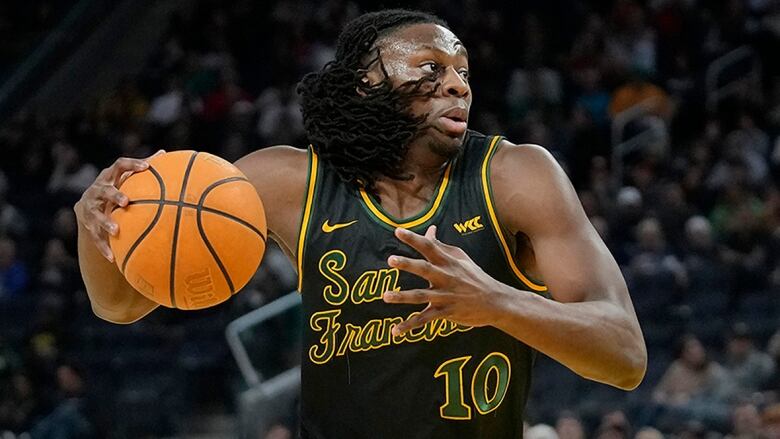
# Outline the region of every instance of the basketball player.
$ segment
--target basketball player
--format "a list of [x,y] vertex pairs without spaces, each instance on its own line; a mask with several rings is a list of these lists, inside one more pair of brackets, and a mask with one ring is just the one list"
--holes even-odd
[[[305,77],[299,86],[305,127],[312,144],[309,151],[278,145],[253,152],[235,163],[256,187],[265,205],[269,232],[297,267],[305,317],[302,363],[301,433],[304,438],[520,438],[534,352],[541,351],[584,377],[627,390],[639,385],[646,367],[646,349],[625,283],[612,256],[590,224],[567,177],[551,155],[538,145],[516,145],[501,137],[485,135],[466,129],[472,97],[467,49],[439,18],[419,12],[392,10],[363,15],[348,25],[339,37],[335,62]],[[106,234],[118,231],[107,211],[128,201],[114,186],[123,173],[141,171],[148,166],[144,160],[121,158],[102,172],[75,207],[79,222],[79,252],[81,271],[96,315],[113,322],[130,324],[158,306],[130,287],[112,261]]]

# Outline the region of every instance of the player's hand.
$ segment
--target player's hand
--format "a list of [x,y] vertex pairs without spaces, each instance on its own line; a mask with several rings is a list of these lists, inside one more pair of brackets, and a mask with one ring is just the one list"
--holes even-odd
[[385,291],[382,299],[388,303],[411,304],[429,304],[422,312],[411,317],[393,328],[393,334],[397,335],[423,325],[432,320],[444,318],[453,322],[470,326],[484,326],[491,323],[491,308],[495,301],[490,297],[492,293],[498,290],[502,285],[482,270],[461,248],[443,243],[436,238],[436,226],[430,226],[424,236],[398,227],[395,232],[396,237],[419,252],[425,259],[417,259],[394,255],[388,258],[388,265],[416,275],[429,281],[430,287],[426,289],[416,289],[401,291]]
[[108,234],[117,235],[119,226],[111,219],[111,212],[116,206],[125,207],[129,201],[126,195],[118,190],[118,186],[128,177],[134,173],[148,169],[148,160],[166,151],[160,150],[151,156],[143,159],[119,157],[111,166],[102,170],[91,186],[86,189],[81,198],[74,207],[77,219],[89,232],[96,246],[103,256],[113,263],[114,258],[108,242]]

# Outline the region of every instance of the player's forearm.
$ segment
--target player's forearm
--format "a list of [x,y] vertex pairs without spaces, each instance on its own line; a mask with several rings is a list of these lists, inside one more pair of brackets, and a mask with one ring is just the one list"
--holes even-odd
[[129,285],[115,264],[108,261],[99,251],[89,236],[89,231],[79,221],[78,230],[78,246],[79,268],[94,312],[99,318],[115,323],[131,323],[141,318],[158,306],[144,297]]
[[496,303],[494,326],[565,365],[583,377],[628,390],[638,386],[645,373],[647,358],[646,349],[640,331],[625,312],[615,304],[604,301],[596,301],[572,303],[559,303],[534,294],[517,290],[508,286],[497,293],[499,298]]

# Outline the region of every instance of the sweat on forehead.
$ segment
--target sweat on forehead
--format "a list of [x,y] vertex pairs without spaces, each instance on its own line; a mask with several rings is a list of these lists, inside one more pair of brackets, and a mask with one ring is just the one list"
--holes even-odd
[[463,47],[462,43],[453,32],[443,26],[432,23],[415,23],[387,30],[381,33],[375,42],[375,46],[380,48],[403,47],[407,49],[427,46],[431,46],[447,52],[455,51]]

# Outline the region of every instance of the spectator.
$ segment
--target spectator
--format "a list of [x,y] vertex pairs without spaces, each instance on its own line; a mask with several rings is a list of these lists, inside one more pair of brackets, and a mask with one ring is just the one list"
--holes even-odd
[[8,202],[7,197],[9,186],[8,181],[4,173],[0,170],[0,236],[9,235],[17,239],[23,238],[26,234],[28,229],[27,219],[22,214],[18,208]]
[[732,426],[731,433],[725,439],[753,439],[759,437],[761,433],[762,421],[758,410],[754,404],[747,402],[743,402],[734,407],[731,418],[732,422]]
[[682,337],[679,342],[676,358],[663,375],[653,392],[652,398],[657,405],[654,412],[646,412],[643,417],[643,423],[666,425],[679,425],[684,419],[699,422],[712,422],[727,419],[728,401],[733,393],[733,386],[730,382],[727,372],[716,362],[709,359],[706,350],[695,336],[689,334]]
[[780,438],[780,403],[776,403],[764,408],[762,415],[762,429],[763,437],[770,439],[775,439]]
[[713,228],[718,238],[722,242],[721,253],[721,258],[729,267],[734,277],[734,293],[739,293],[741,289],[752,288],[762,288],[766,282],[765,276],[767,260],[766,236],[762,226],[764,207],[762,202],[757,195],[749,191],[744,187],[735,181],[730,183],[710,214]]
[[694,214],[693,210],[685,198],[685,194],[681,185],[677,182],[667,182],[659,186],[660,190],[659,199],[654,204],[664,207],[658,209],[656,214],[668,239],[676,253],[678,253],[683,242],[684,242],[686,221]]
[[683,264],[688,275],[688,290],[691,296],[698,295],[706,297],[714,291],[721,292],[726,290],[727,284],[727,279],[725,275],[725,268],[720,260],[713,234],[711,225],[708,219],[702,216],[692,216],[685,222],[685,238],[683,254]]
[[77,281],[73,275],[78,272],[77,266],[75,258],[68,254],[62,241],[55,238],[49,240],[46,244],[41,266],[39,270],[39,286],[43,286],[56,291],[65,291],[70,292],[74,290],[74,286]]
[[768,176],[769,170],[767,162],[763,154],[756,150],[763,146],[749,144],[748,135],[740,131],[734,131],[725,140],[724,152],[722,157],[714,166],[707,180],[708,186],[713,189],[722,189],[732,182],[737,182],[755,187],[761,185]]
[[658,430],[654,428],[650,427],[644,427],[638,431],[634,437],[634,439],[664,439],[663,434]]
[[[644,207],[642,194],[635,187],[623,187],[619,191],[616,197],[616,204],[614,209],[610,209],[608,218],[611,234],[616,241],[624,244],[632,240],[636,225],[642,220],[644,212],[642,207]],[[627,260],[622,261],[619,257],[617,261],[627,263]],[[627,249],[623,249],[624,254]]]
[[632,0],[616,1],[611,12],[612,24],[611,32],[607,32],[606,45],[606,55],[614,63],[613,68],[624,71],[631,70],[649,75],[654,74],[656,69],[656,40],[655,31],[647,25],[646,14],[641,4]]
[[257,131],[264,144],[293,144],[304,136],[303,122],[297,97],[291,86],[284,87],[272,87],[265,90],[258,98],[254,104],[260,116],[257,124]]
[[168,88],[165,93],[153,99],[146,117],[152,123],[161,127],[168,127],[178,120],[182,114],[184,102],[184,91],[181,84],[177,78],[171,78],[169,82]]
[[264,439],[293,439],[293,434],[290,428],[283,424],[276,424],[272,426],[264,437]]
[[680,423],[679,427],[675,428],[677,434],[673,436],[680,439],[707,439],[707,430],[705,426],[701,421],[695,420],[688,420],[690,421]]
[[653,399],[659,403],[674,406],[684,405],[700,394],[710,391],[728,379],[725,370],[716,362],[709,359],[706,351],[699,340],[693,335],[686,335],[680,340],[676,358],[666,371],[653,392]]
[[755,154],[756,162],[761,162],[766,167],[766,158],[770,153],[770,139],[766,132],[757,126],[754,118],[749,113],[744,113],[739,116],[738,123],[738,129],[729,134],[726,139],[726,142],[740,145],[745,150]]
[[668,250],[664,234],[659,221],[654,218],[645,218],[637,225],[636,234],[637,245],[634,254],[629,263],[630,274],[635,278],[653,278],[662,283],[665,276],[672,276],[677,287],[684,287],[687,283],[687,274],[681,262]]
[[583,109],[591,121],[598,127],[605,128],[609,121],[607,111],[609,103],[610,97],[609,93],[603,88],[601,73],[598,69],[591,67],[578,71],[575,78],[578,82],[581,91],[575,102],[575,106]]
[[86,439],[94,437],[94,428],[86,413],[84,394],[84,378],[82,372],[73,365],[65,364],[57,368],[57,381],[60,394],[60,401],[52,412],[39,421],[30,432],[31,439]]
[[546,424],[537,424],[527,429],[524,435],[525,439],[558,439],[558,436],[554,428]]
[[768,390],[773,391],[775,400],[780,400],[780,328],[769,339],[766,350],[768,355],[771,357],[775,365],[774,372],[766,384],[765,389]]
[[26,264],[17,258],[17,245],[11,238],[0,238],[0,298],[5,297],[12,297],[21,295],[25,290],[28,284],[28,274]]
[[210,122],[223,122],[237,106],[249,102],[249,96],[244,89],[239,86],[235,72],[231,70],[224,70],[220,87],[205,97],[203,104],[203,109],[202,116],[205,121]]
[[8,387],[0,395],[0,432],[6,430],[19,433],[28,429],[39,408],[38,406],[39,402],[36,397],[34,387],[28,376],[21,372],[16,372],[11,377]]
[[598,439],[627,439],[631,437],[631,427],[626,415],[623,411],[619,410],[608,412],[603,416],[595,436]]
[[52,237],[59,239],[63,244],[65,248],[72,257],[76,257],[77,253],[77,224],[74,211],[71,207],[64,207],[55,212],[52,227]]
[[559,416],[556,422],[556,430],[557,434],[560,439],[585,439],[585,435],[584,428],[579,418],[574,413],[568,412],[562,412]]
[[57,142],[53,144],[51,149],[52,159],[55,165],[48,183],[48,191],[53,194],[64,197],[66,201],[77,199],[95,179],[98,173],[97,167],[90,163],[83,163],[80,155],[77,149],[73,146],[67,143],[61,142]]
[[754,392],[764,388],[774,372],[775,366],[773,359],[767,354],[756,349],[748,326],[744,323],[737,323],[732,329],[726,347],[726,357],[724,366],[740,393],[744,396],[748,396]]
[[522,120],[530,111],[541,110],[547,110],[560,104],[563,92],[560,75],[557,71],[541,66],[531,68],[517,69],[511,74],[506,95],[508,107],[513,120]]

